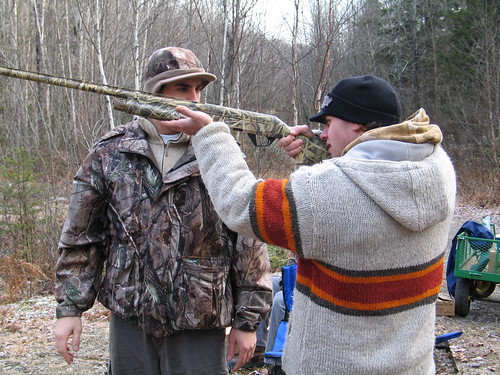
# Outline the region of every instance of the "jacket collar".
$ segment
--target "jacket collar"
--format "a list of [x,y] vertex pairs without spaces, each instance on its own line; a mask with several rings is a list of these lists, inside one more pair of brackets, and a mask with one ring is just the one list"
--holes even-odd
[[[154,157],[148,144],[148,135],[140,124],[141,118],[133,121],[126,126],[124,134],[118,146],[119,152],[138,154],[146,157],[159,169]],[[173,183],[190,176],[199,175],[199,167],[189,138],[182,137],[177,141],[190,141],[186,151],[181,157],[169,173],[163,177],[164,183]]]
[[154,160],[153,156],[150,150],[149,150],[147,133],[142,128],[139,123],[140,120],[135,120],[130,123],[126,125],[124,134],[118,146],[118,151],[126,153],[133,153],[142,155]]

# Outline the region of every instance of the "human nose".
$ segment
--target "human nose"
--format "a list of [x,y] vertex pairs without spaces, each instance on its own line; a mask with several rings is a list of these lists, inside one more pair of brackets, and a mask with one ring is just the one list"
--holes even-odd
[[195,89],[191,89],[193,90],[189,90],[189,93],[188,91],[186,99],[195,102],[199,102],[200,100],[200,92]]
[[320,138],[324,140],[327,140],[328,138],[327,131],[328,133],[328,126],[325,126],[322,131],[320,135]]

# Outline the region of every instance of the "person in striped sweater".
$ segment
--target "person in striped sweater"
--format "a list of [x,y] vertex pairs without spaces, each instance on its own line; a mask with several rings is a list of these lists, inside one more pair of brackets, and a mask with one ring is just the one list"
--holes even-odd
[[[257,179],[248,168],[237,144],[224,123],[213,123],[208,115],[181,107],[177,109],[189,118],[171,122],[179,130],[193,135],[193,145],[202,176],[218,213],[229,227],[237,232],[292,250],[299,258],[293,311],[283,359],[283,368],[287,374],[361,374],[378,375],[401,374],[430,375],[435,373],[434,354],[435,304],[443,277],[443,258],[455,203],[456,187],[454,167],[441,145],[442,135],[439,126],[431,124],[423,108],[401,123],[401,108],[398,95],[386,81],[371,75],[342,79],[326,97],[320,111],[309,120],[325,124],[321,134],[332,158],[311,166],[303,166],[285,179]],[[301,147],[297,134],[314,136],[307,126],[300,126],[279,143],[292,156]]]

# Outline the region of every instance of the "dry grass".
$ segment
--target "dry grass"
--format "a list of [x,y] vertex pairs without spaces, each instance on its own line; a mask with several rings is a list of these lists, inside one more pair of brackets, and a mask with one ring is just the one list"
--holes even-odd
[[0,295],[0,303],[9,303],[41,294],[46,291],[48,286],[52,285],[52,281],[42,270],[38,265],[30,263],[14,255],[10,255],[0,258],[0,276],[2,293]]
[[468,169],[465,171],[459,171],[458,176],[458,191],[459,201],[462,203],[479,208],[496,207],[500,206],[500,175],[498,172],[480,169]]

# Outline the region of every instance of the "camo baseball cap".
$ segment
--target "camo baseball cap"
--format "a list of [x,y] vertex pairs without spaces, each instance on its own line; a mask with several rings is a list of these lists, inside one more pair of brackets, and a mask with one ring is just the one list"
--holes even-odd
[[190,50],[177,47],[167,47],[156,50],[149,58],[145,70],[143,91],[153,93],[158,93],[163,85],[180,80],[193,77],[201,77],[203,89],[212,81],[217,80],[216,76],[205,71],[197,57]]

